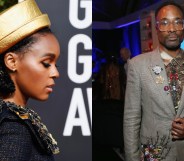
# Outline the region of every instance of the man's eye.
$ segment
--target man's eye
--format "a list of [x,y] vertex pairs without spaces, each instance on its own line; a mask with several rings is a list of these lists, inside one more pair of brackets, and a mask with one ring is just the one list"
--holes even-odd
[[47,68],[51,66],[49,63],[43,62],[42,61],[43,66]]
[[161,21],[161,23],[160,24],[164,26],[168,25],[168,21]]
[[181,24],[183,24],[183,21],[181,20],[176,20],[174,23],[178,25]]

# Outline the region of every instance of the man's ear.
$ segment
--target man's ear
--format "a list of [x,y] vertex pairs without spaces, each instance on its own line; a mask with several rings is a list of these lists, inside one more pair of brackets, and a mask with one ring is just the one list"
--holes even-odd
[[17,65],[17,61],[18,57],[17,54],[16,54],[12,52],[9,52],[5,54],[4,59],[5,65],[9,70],[14,72],[15,71],[17,70],[17,66],[15,65]]

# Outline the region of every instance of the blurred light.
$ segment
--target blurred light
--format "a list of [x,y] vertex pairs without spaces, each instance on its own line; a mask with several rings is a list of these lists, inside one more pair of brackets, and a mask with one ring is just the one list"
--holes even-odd
[[125,24],[119,25],[115,28],[120,28],[128,26],[136,23],[140,22],[140,20],[134,20],[136,21],[129,22]]
[[182,42],[180,47],[184,50],[184,41]]

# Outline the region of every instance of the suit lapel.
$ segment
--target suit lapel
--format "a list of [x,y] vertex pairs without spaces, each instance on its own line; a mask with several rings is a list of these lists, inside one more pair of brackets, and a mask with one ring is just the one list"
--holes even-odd
[[182,93],[180,102],[177,113],[176,117],[180,117],[180,116],[184,109],[184,86],[182,89]]
[[[176,117],[184,117],[179,115],[183,114],[182,113],[184,109],[184,85],[182,88],[182,92],[179,105]],[[184,54],[184,52],[182,49],[182,54]]]
[[[149,65],[149,70],[151,73],[152,77],[154,80],[155,86],[156,84],[156,89],[154,90],[158,91],[158,95],[162,97],[163,103],[163,107],[166,107],[170,109],[175,116],[174,106],[173,105],[172,98],[169,92],[170,91],[167,91],[169,87],[168,82],[168,80],[164,64],[162,60],[158,49],[157,49],[155,53],[154,52],[151,58],[150,67]],[[153,70],[156,66],[162,68],[161,72],[158,74]]]

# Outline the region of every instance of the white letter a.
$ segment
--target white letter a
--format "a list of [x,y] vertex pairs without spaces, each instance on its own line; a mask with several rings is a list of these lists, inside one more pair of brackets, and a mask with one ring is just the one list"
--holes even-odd
[[[84,100],[83,96],[82,91],[80,88],[75,88],[73,92],[73,94],[71,102],[69,109],[68,115],[67,117],[65,126],[63,134],[65,136],[70,136],[72,135],[73,127],[76,126],[80,126],[82,131],[83,136],[90,136],[91,134],[89,124],[85,107]],[[76,118],[77,110],[78,112],[78,118]]]

